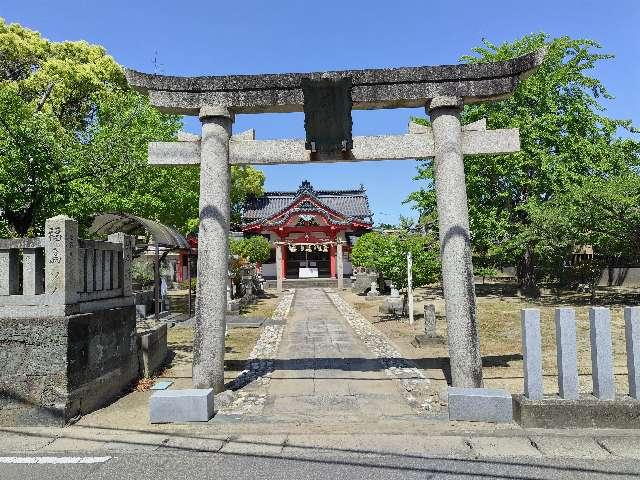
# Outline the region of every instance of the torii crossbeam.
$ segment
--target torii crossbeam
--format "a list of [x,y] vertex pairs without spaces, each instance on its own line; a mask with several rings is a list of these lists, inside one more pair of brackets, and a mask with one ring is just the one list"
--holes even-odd
[[[510,96],[521,80],[531,74],[543,61],[545,50],[540,50],[511,60],[493,63],[328,72],[225,76],[181,77],[145,74],[127,69],[127,79],[132,87],[149,95],[152,104],[166,112],[200,116],[203,134],[171,142],[155,142],[149,144],[149,163],[156,165],[200,165],[200,212],[196,330],[194,344],[193,387],[223,389],[224,346],[229,218],[230,165],[297,163],[434,158],[435,178],[444,291],[452,381],[454,386],[482,387],[482,370],[478,338],[463,155],[512,153],[520,150],[518,129],[487,130],[484,120],[461,127],[459,116],[464,104],[498,100]],[[410,124],[407,135],[351,137],[351,109],[397,108],[424,106],[431,119],[431,128]],[[298,140],[255,140],[252,130],[232,137],[231,126],[235,114],[304,111],[307,138]]]

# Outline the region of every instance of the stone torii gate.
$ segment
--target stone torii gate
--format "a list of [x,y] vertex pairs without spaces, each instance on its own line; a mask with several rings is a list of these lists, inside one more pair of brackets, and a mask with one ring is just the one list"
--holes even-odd
[[[479,349],[463,155],[513,153],[519,150],[518,129],[487,130],[483,121],[461,127],[459,116],[464,104],[499,100],[512,94],[518,83],[542,63],[546,51],[541,50],[507,61],[493,63],[307,73],[223,76],[183,77],[147,74],[127,69],[127,80],[133,88],[148,95],[152,104],[164,112],[200,116],[202,135],[182,137],[182,141],[149,143],[149,163],[157,165],[200,164],[200,211],[196,330],[194,343],[193,382],[195,388],[213,388],[217,392],[223,390],[224,345],[230,202],[230,165],[297,163],[434,158],[442,270],[452,382],[456,387],[482,387],[482,369]],[[351,137],[351,109],[424,107],[431,120],[431,129],[412,124],[406,135]],[[232,137],[231,128],[235,114],[246,114],[305,111],[306,140],[255,140],[252,130]]]

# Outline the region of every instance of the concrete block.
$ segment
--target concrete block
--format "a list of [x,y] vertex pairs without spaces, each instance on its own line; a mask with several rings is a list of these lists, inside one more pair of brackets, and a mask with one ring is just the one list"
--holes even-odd
[[168,354],[167,341],[167,325],[163,323],[147,331],[140,333],[141,374],[145,377],[149,377],[159,369],[164,363]]
[[214,396],[213,389],[203,389],[165,390],[156,392],[150,398],[149,407],[150,423],[156,423],[191,422],[206,422],[213,416],[214,410]]
[[539,309],[521,309],[523,366],[524,374],[524,392],[525,396],[531,399],[541,399],[543,395],[542,356],[541,342],[540,313]]
[[640,402],[628,397],[619,397],[614,400],[601,400],[589,395],[573,400],[550,397],[546,397],[540,400],[532,400],[520,395],[515,395],[513,400],[514,406],[514,420],[524,428],[546,428],[550,429],[567,428],[599,428],[636,429],[640,428]]
[[503,423],[512,421],[513,417],[512,396],[505,390],[499,389],[477,388],[466,388],[448,387],[448,397],[449,419],[456,420]]
[[575,310],[572,308],[556,308],[555,313],[557,357],[559,396],[565,399],[577,399],[579,394],[578,387],[577,353],[576,346],[576,329]]
[[607,400],[611,400],[615,398],[615,391],[612,344],[611,333],[611,314],[609,309],[604,307],[591,307],[589,311],[591,352],[593,387],[593,395],[600,399]]
[[629,383],[629,395],[636,399],[640,399],[640,307],[625,307],[624,311],[625,329],[628,375]]

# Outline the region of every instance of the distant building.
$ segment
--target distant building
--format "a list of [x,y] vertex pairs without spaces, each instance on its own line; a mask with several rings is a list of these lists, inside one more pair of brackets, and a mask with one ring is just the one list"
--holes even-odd
[[[291,279],[302,278],[336,278],[337,262],[342,260],[344,276],[350,276],[352,271],[350,259],[351,248],[358,237],[373,229],[373,219],[365,189],[362,185],[358,189],[346,190],[315,190],[309,181],[304,180],[296,192],[267,192],[262,196],[248,201],[244,209],[242,230],[246,236],[255,235],[264,235],[273,245],[271,260],[262,266],[263,276],[268,279],[276,278],[278,267],[285,278]],[[336,259],[336,245],[339,241],[343,246],[343,259]],[[282,255],[281,265],[276,265],[276,248],[280,248]]]

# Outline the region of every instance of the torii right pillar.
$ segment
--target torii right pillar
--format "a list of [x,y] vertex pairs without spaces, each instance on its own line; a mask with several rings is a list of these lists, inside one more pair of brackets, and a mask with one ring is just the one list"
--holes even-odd
[[442,279],[446,313],[452,384],[457,387],[482,387],[483,381],[476,313],[475,291],[471,253],[467,198],[462,145],[462,129],[459,117],[463,106],[462,97],[436,97],[429,102],[426,109],[431,119],[434,142],[434,165],[442,271]]

